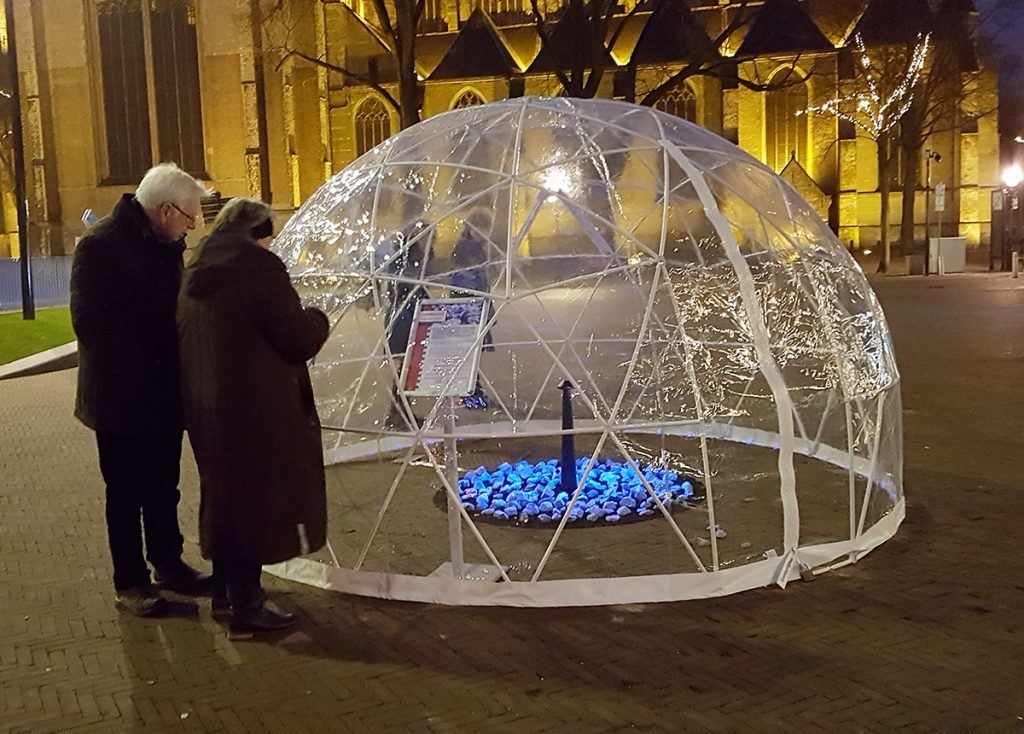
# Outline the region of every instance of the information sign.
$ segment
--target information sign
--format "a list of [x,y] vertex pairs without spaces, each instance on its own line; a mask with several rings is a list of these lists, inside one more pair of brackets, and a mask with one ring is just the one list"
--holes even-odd
[[486,300],[482,298],[455,298],[451,299],[426,299],[419,301],[402,370],[401,383],[405,394],[411,396],[469,396],[475,391],[482,338]]

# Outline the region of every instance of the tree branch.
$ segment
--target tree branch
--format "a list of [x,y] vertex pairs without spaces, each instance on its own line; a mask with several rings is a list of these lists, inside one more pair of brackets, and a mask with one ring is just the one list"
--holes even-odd
[[373,0],[373,4],[375,12],[383,30],[393,44],[393,48],[397,50],[400,44],[394,25],[388,11],[385,0]]
[[[620,35],[630,19],[636,15],[643,4],[638,1],[631,10],[626,15],[613,33],[607,44],[609,52],[614,49]],[[652,17],[655,15],[664,3],[664,0],[656,0],[655,4],[651,12]],[[636,44],[639,45],[639,38]]]
[[[547,20],[539,9],[538,0],[530,0],[535,24],[535,28],[541,40],[541,47],[542,51],[547,50],[550,55],[552,53],[553,45],[550,34],[546,31]],[[555,74],[564,91],[568,91],[572,85],[572,82],[562,69],[556,67]]]
[[346,68],[300,51],[292,49],[285,51],[276,68],[280,69],[288,58],[295,57],[324,69],[338,73],[349,79],[365,85],[375,90],[392,106],[397,113],[401,113],[400,105],[391,93],[378,82],[373,81],[365,76],[351,71]]

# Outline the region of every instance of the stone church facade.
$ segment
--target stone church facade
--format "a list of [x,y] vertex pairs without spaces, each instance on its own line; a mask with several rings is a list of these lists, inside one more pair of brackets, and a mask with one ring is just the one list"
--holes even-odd
[[[287,0],[284,41],[266,11],[268,0],[15,0],[31,228],[43,254],[71,253],[86,207],[102,214],[155,162],[172,159],[207,182],[224,197],[255,195],[285,213],[293,210],[327,178],[399,128],[398,113],[369,85],[292,56],[281,63],[281,49],[296,49],[372,80],[397,96],[392,57],[376,25],[370,0]],[[853,249],[874,246],[880,235],[877,146],[835,117],[796,114],[860,83],[849,52],[855,33],[869,45],[906,42],[916,31],[906,5],[938,6],[929,0],[764,0],[753,20],[740,26],[715,51],[738,61],[719,73],[690,77],[654,105],[732,140],[789,180]],[[558,94],[557,55],[543,52],[525,0],[427,0],[416,51],[423,119],[452,109],[517,96]],[[988,244],[990,190],[999,184],[996,76],[968,54],[962,72],[972,103],[926,142],[943,157],[932,165],[932,181],[947,184],[944,233],[965,235],[970,247]],[[685,13],[669,0],[653,11],[627,3],[619,8],[618,32],[597,96],[638,101],[690,60],[695,45],[712,44],[733,13],[753,4],[720,0],[690,0]],[[921,174],[915,193],[917,238],[924,238],[925,182]],[[890,213],[891,238],[898,239],[901,187],[893,185]],[[974,15],[968,0],[940,0],[958,4],[969,27]],[[552,35],[565,16],[548,0]],[[777,74],[787,74],[794,82],[771,88]],[[4,222],[14,221],[8,195]]]

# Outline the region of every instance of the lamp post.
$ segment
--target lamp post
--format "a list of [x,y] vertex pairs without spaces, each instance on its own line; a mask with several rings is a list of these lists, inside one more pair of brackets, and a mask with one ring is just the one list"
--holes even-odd
[[1001,228],[1002,256],[1003,263],[1002,267],[1010,266],[1013,261],[1013,253],[1019,252],[1022,245],[1021,236],[1021,226],[1022,213],[1020,209],[1020,187],[1024,179],[1024,171],[1019,164],[1012,164],[1003,170],[1001,178],[1003,185]]
[[1014,189],[1019,186],[1024,179],[1024,170],[1018,165],[1014,164],[1003,170],[1002,177],[1003,183],[1009,188]]
[[[938,163],[941,159],[941,154],[929,148],[925,150],[926,162],[926,200],[925,223],[925,253],[924,272],[926,276],[930,274],[929,264],[930,258],[930,213],[931,205],[930,196],[932,187],[931,174],[931,163],[933,159]],[[938,235],[941,239],[941,230]]]
[[15,30],[14,0],[4,0],[4,10],[5,14],[8,70],[11,80],[12,132],[14,152],[14,177],[20,263],[23,319],[32,321],[35,317],[35,309],[32,276],[31,259],[27,222],[27,201],[25,189],[25,169],[20,102],[20,88],[18,72]]

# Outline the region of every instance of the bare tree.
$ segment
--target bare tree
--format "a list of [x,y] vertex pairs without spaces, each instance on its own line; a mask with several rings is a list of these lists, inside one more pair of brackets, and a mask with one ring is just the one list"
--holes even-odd
[[878,271],[887,273],[891,259],[889,224],[890,195],[894,168],[899,152],[895,145],[896,127],[907,114],[914,102],[930,47],[930,36],[919,37],[913,45],[889,45],[867,50],[858,34],[854,40],[856,53],[855,62],[858,72],[849,83],[854,88],[822,104],[809,107],[802,112],[824,115],[835,115],[855,126],[860,134],[875,142],[877,151],[878,186],[880,198],[880,233],[881,255]]
[[[757,20],[768,5],[759,3],[754,6],[746,0],[731,5],[725,21],[709,38],[709,43],[695,43],[686,50],[689,59],[679,68],[670,73],[665,80],[646,93],[639,103],[648,106],[653,106],[666,95],[683,86],[689,78],[709,77],[729,80],[754,91],[772,91],[803,83],[806,78],[796,70],[802,54],[790,58],[784,71],[778,73],[774,68],[771,79],[764,79],[759,76],[759,66],[751,63],[760,58],[758,54],[738,53],[726,57],[720,50],[738,46],[737,39],[742,37]],[[695,29],[700,28],[699,23],[686,3],[680,3],[678,9],[685,22]],[[638,42],[638,46],[653,28],[650,23],[644,29]],[[740,67],[748,68],[754,76],[749,77],[737,72]],[[655,0],[655,8],[659,7],[669,0]],[[815,73],[812,69],[807,75]]]
[[337,0],[264,0],[261,4],[261,19],[271,52],[278,54],[279,66],[291,59],[298,59],[341,75],[348,81],[359,83],[374,89],[399,116],[401,130],[420,122],[420,93],[416,65],[417,30],[424,11],[425,0],[372,0],[375,19],[365,21],[395,64],[397,93],[373,74],[356,70],[321,53],[303,43],[296,29],[316,5],[335,5]]
[[914,251],[915,194],[920,176],[921,152],[927,141],[936,134],[957,130],[997,111],[997,105],[990,101],[981,86],[982,76],[988,71],[975,62],[975,40],[965,11],[956,3],[944,3],[932,17],[932,43],[931,58],[924,68],[909,107],[899,121],[898,131],[893,140],[898,150],[893,152],[901,156],[902,214],[899,245],[904,253]]
[[[674,2],[681,21],[693,32],[694,42],[684,49],[678,49],[689,58],[682,66],[668,74],[665,80],[645,93],[640,103],[649,107],[694,76],[727,77],[748,88],[760,91],[780,88],[804,81],[800,74],[793,74],[797,61],[793,61],[787,73],[773,75],[772,81],[737,76],[736,70],[739,65],[758,57],[752,54],[724,56],[719,49],[736,45],[736,41],[757,19],[765,5],[741,0],[730,7],[727,21],[709,38],[686,2],[679,0],[653,0],[636,3],[627,14],[617,14],[618,0],[567,0],[558,21],[542,11],[539,0],[531,0],[534,24],[541,41],[541,53],[560,62],[553,71],[566,96],[589,98],[597,96],[605,72],[616,65],[612,58],[612,52],[633,16],[641,12],[649,12],[654,19],[668,2]],[[647,21],[637,42],[638,48],[653,29],[653,23]],[[635,73],[637,65],[635,57],[627,65]],[[569,25],[566,32],[559,33],[561,23]]]
[[628,19],[637,13],[643,6],[638,2],[625,18],[616,17],[617,0],[569,0],[563,5],[560,23],[567,23],[570,29],[559,37],[554,33],[558,26],[541,10],[538,0],[531,0],[531,4],[535,28],[541,41],[541,52],[560,62],[555,65],[554,73],[567,97],[594,98],[597,94],[604,74],[613,63],[610,55]]

